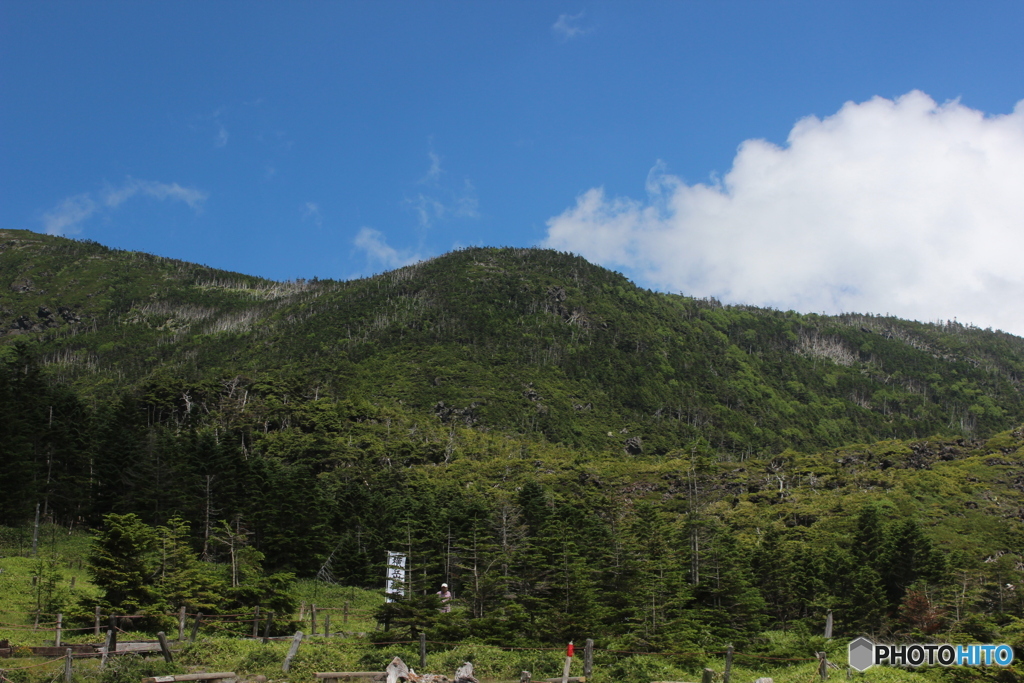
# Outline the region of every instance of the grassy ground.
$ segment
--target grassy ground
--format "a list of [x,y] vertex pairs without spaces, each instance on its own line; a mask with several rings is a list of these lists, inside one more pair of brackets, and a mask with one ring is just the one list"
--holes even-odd
[[[13,529],[0,527],[0,639],[26,646],[52,644],[55,636],[54,628],[58,613],[66,612],[73,605],[96,596],[98,591],[90,582],[84,563],[89,541],[87,534],[52,525],[41,525],[36,555],[32,554],[32,532],[31,528]],[[68,630],[62,633],[63,642],[87,642],[86,632]],[[39,629],[35,628],[38,613]]]
[[[328,584],[308,579],[296,581],[294,592],[300,604],[300,613],[304,613],[304,618],[301,622],[304,632],[310,632],[312,615],[311,605],[315,605],[317,609],[317,633],[324,633],[324,616],[330,616],[331,632],[368,633],[378,627],[373,615],[383,601],[383,591],[369,591],[357,588]],[[346,611],[348,616],[346,621],[345,617]]]

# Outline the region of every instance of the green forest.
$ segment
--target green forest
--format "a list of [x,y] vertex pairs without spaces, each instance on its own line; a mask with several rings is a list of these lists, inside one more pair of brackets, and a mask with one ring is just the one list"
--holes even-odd
[[[0,526],[9,546],[28,547],[34,519],[94,538],[86,553],[94,594],[54,590],[39,598],[43,610],[91,618],[93,609],[157,617],[181,608],[215,615],[258,606],[282,614],[294,610],[296,580],[380,591],[387,550],[406,553],[410,567],[407,596],[374,615],[390,631],[439,640],[528,647],[594,639],[603,647],[639,652],[715,652],[730,643],[747,652],[808,656],[831,611],[837,640],[864,634],[897,642],[1008,642],[1024,653],[1024,338],[949,321],[917,322],[863,313],[832,316],[757,308],[646,290],[575,255],[537,249],[469,248],[362,280],[277,282],[82,241],[0,229]],[[450,583],[456,598],[451,613],[438,612],[440,582]]]

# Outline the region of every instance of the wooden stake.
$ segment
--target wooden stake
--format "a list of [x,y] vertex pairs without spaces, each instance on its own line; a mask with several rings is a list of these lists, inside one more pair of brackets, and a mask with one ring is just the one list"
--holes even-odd
[[263,644],[266,644],[268,641],[271,628],[274,616],[274,612],[272,610],[268,615],[266,621],[264,629],[263,640]]
[[347,625],[348,619],[349,605],[349,601],[345,601],[343,608],[343,625]]
[[260,618],[260,608],[257,604],[254,611],[254,615],[252,627],[252,636],[254,639],[258,637],[259,624]]
[[62,629],[62,620],[63,616],[62,613],[58,613],[57,618],[55,634],[55,646],[58,647],[61,645]]
[[303,637],[302,631],[298,631],[293,635],[293,640],[282,666],[282,671],[287,673],[289,671],[292,660],[296,655]]
[[734,649],[731,643],[728,646],[726,654],[725,667],[723,675],[723,683],[730,683],[731,671]]
[[94,637],[98,638],[100,634],[101,609],[99,605],[96,605],[94,613]]
[[329,613],[324,616],[324,636],[329,638],[330,634],[330,615]]
[[420,664],[421,671],[425,671],[426,665],[426,636],[424,631],[419,634],[419,646]]
[[589,678],[592,676],[594,641],[588,638],[585,642],[583,672],[584,677]]
[[184,640],[185,627],[186,621],[186,608],[183,604],[179,609],[178,622],[178,641],[180,642]]
[[826,653],[824,652],[817,652],[816,655],[819,660],[819,672],[821,680],[823,681],[827,680],[828,676]]
[[116,653],[117,645],[117,621],[116,616],[110,614],[108,621],[108,627],[109,651],[111,654]]
[[827,640],[828,639],[832,638],[833,626],[833,615],[832,610],[828,610],[826,620],[824,636]]
[[190,642],[194,642],[197,636],[200,626],[203,615],[201,612],[198,612],[196,616],[190,636]]
[[316,635],[317,624],[316,623],[317,614],[316,605],[312,603],[311,608],[311,635]]
[[110,647],[113,637],[113,631],[108,630],[107,633],[104,645],[101,652],[101,658],[100,667],[101,671],[105,667],[110,651]]
[[704,668],[702,675],[702,683],[713,683],[715,673],[712,669],[708,668]]
[[300,610],[299,619],[297,619],[301,622],[304,621],[305,615],[306,604],[303,600],[300,604]]
[[168,645],[165,633],[163,631],[156,633],[165,662],[169,663],[173,662],[172,654]]
[[72,656],[73,652],[71,648],[66,648],[64,673],[65,683],[71,683],[73,672],[73,661]]
[[561,679],[561,683],[567,683],[569,678],[570,667],[571,665],[572,657],[567,656],[565,662]]

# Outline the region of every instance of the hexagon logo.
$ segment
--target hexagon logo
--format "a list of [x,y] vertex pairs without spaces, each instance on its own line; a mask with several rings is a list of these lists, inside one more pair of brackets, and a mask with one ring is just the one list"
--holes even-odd
[[874,653],[874,646],[873,642],[864,637],[860,637],[849,643],[848,650],[848,660],[849,666],[858,671],[862,672],[869,668],[873,665]]

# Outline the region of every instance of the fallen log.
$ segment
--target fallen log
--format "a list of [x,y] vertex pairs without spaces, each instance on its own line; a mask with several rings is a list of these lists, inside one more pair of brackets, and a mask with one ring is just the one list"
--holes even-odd
[[386,677],[386,672],[318,672],[313,675],[318,679],[331,680],[351,678],[368,678],[377,681],[384,681]]
[[201,673],[151,677],[143,678],[141,683],[174,683],[186,681],[210,681],[233,680],[238,678],[236,672],[216,672],[214,673]]

